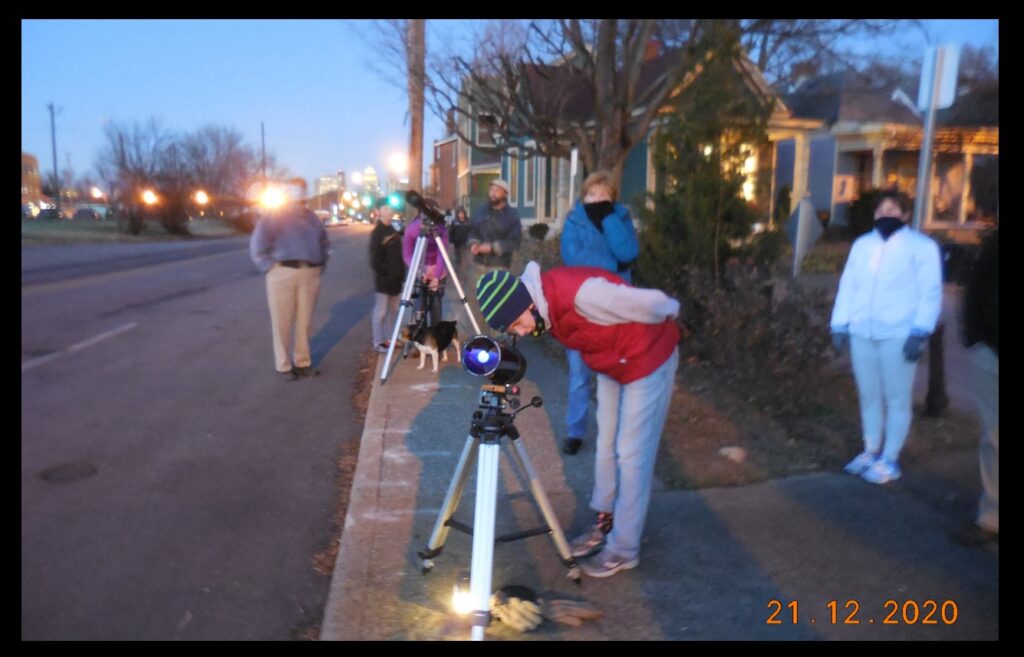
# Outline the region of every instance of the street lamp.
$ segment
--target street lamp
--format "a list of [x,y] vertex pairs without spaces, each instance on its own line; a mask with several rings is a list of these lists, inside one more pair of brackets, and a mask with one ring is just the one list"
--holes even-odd
[[142,193],[142,199],[145,204],[150,206],[155,204],[158,202],[158,198],[156,194],[151,190],[147,189]]
[[408,169],[408,157],[403,153],[394,153],[389,158],[389,168],[396,174],[404,174]]
[[209,201],[209,197],[205,191],[201,190],[195,193],[195,201],[200,205],[206,205]]
[[103,196],[103,192],[97,187],[93,186],[91,189],[91,195],[93,199],[100,200]]

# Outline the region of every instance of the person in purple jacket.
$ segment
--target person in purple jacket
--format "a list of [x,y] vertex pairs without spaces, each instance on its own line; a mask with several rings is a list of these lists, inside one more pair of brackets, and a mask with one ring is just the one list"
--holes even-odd
[[[417,279],[417,291],[416,314],[424,311],[429,314],[428,327],[436,327],[443,318],[443,300],[445,287],[447,280],[447,270],[443,257],[439,254],[436,242],[431,238],[427,244],[420,270],[416,273]],[[416,242],[421,233],[422,216],[418,215],[407,228],[403,240],[403,257],[407,267],[411,265]],[[436,233],[441,239],[446,249],[449,243],[448,232],[444,224],[436,224]]]

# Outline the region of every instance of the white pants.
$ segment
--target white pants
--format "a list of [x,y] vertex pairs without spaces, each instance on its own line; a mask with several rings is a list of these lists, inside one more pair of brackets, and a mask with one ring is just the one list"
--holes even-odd
[[[896,462],[908,434],[912,417],[912,391],[917,362],[907,362],[903,354],[903,347],[907,338],[872,340],[851,336],[851,356],[855,378],[858,389],[865,450],[874,453],[882,450],[885,457]],[[884,412],[884,448],[883,443],[883,408]]]
[[591,508],[599,512],[611,512],[614,516],[613,528],[607,538],[606,547],[615,554],[631,559],[638,557],[653,484],[654,468],[660,440],[673,392],[679,357],[678,347],[668,360],[648,376],[623,386],[604,374],[597,374],[597,418],[598,432],[596,444],[595,477]]
[[998,356],[986,344],[978,343],[970,348],[969,352],[972,363],[972,387],[982,425],[982,434],[979,446],[981,477],[983,488],[976,524],[986,529],[998,533],[999,526],[998,505],[998,474],[999,466],[998,441],[999,387],[998,383],[999,371]]
[[[291,371],[293,364],[297,367],[307,367],[311,365],[309,334],[312,314],[319,291],[322,268],[314,267],[297,269],[275,264],[266,275],[266,285],[272,325],[275,366],[278,372]],[[291,341],[293,325],[295,332],[293,359],[289,357],[288,346]]]

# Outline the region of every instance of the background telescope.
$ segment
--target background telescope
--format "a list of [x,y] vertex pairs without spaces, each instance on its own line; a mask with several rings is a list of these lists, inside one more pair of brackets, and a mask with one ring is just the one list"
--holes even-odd
[[409,205],[417,209],[427,218],[435,222],[444,223],[444,215],[436,202],[432,199],[422,197],[419,193],[414,190],[409,190],[406,194],[406,200]]
[[512,384],[518,382],[525,376],[527,365],[525,357],[516,348],[514,343],[500,342],[483,335],[478,335],[469,340],[463,347],[462,365],[467,372],[475,376],[487,377],[496,385]]

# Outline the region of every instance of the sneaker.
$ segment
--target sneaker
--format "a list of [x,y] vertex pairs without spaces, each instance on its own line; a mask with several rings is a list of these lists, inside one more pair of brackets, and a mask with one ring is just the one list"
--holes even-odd
[[583,444],[583,438],[578,438],[570,437],[563,440],[562,451],[566,454],[573,455],[577,453]]
[[882,484],[899,479],[901,475],[901,471],[897,463],[882,456],[874,462],[861,476],[866,481],[877,484]]
[[319,375],[320,371],[316,369],[311,366],[305,367],[296,367],[294,371],[295,371],[298,376],[309,378],[315,377]]
[[857,475],[861,475],[873,465],[878,458],[878,455],[863,451],[852,460],[844,467],[844,471],[850,474]]
[[613,575],[621,570],[632,569],[639,565],[639,558],[628,559],[614,553],[606,548],[596,555],[590,558],[580,562],[580,567],[583,572],[589,576],[599,578],[604,578]]
[[573,557],[588,557],[600,551],[604,546],[606,539],[606,534],[599,525],[595,525],[587,532],[579,536],[570,542],[570,549]]
[[285,381],[294,381],[298,379],[298,374],[294,368],[288,371],[282,372],[278,372],[278,376]]

